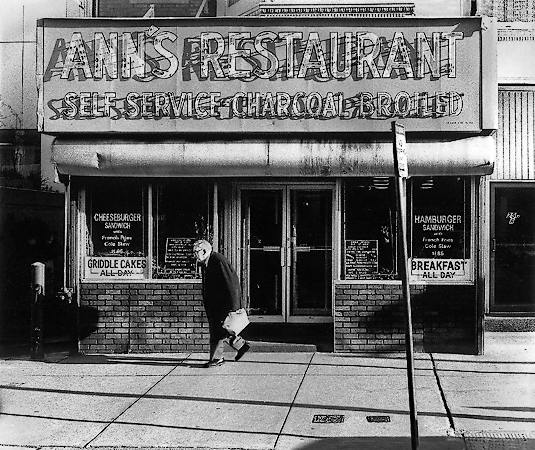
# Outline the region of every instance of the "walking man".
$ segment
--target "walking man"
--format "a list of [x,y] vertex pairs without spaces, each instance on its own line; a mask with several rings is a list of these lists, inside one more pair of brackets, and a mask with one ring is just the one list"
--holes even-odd
[[237,351],[235,358],[236,362],[249,350],[250,346],[241,336],[232,336],[221,326],[229,312],[241,309],[241,290],[238,276],[228,261],[223,255],[212,250],[212,246],[207,240],[198,240],[193,244],[193,249],[196,259],[202,266],[203,294],[203,301],[209,325],[210,341],[210,358],[204,367],[212,367],[224,364],[223,352],[225,344],[229,345]]

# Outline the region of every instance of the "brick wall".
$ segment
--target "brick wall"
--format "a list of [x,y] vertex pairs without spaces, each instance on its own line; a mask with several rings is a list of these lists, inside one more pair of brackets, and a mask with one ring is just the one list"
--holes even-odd
[[[195,283],[175,284],[159,283],[136,283],[120,284],[86,283],[81,286],[80,313],[80,351],[88,353],[167,352],[208,351],[208,328],[202,304],[201,284]],[[334,326],[336,352],[385,351],[404,351],[405,324],[401,285],[389,284],[338,284],[336,288]],[[474,286],[432,286],[418,285],[411,287],[414,349],[418,351],[476,353],[476,299]]]
[[208,351],[208,325],[206,321],[202,301],[201,285],[197,283],[182,284],[154,283],[134,283],[124,284],[84,283],[81,288],[79,323],[80,337],[80,351],[88,353],[169,352],[198,351]]
[[[401,351],[405,349],[405,319],[401,284],[341,284],[336,286],[334,327],[335,333],[335,352],[386,351]],[[411,288],[411,296],[414,351],[455,352],[477,353],[476,298],[474,286],[455,286],[415,285]]]

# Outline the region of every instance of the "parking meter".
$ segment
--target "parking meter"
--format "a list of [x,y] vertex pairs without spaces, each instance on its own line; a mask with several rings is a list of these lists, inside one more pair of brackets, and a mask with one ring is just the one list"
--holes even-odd
[[32,287],[33,291],[43,295],[45,294],[45,264],[40,262],[36,262],[32,264],[31,279]]
[[43,299],[45,292],[45,264],[40,262],[36,262],[31,265],[31,286],[32,290],[31,299],[31,340],[30,344],[31,358],[34,359],[40,360],[44,359],[43,336]]

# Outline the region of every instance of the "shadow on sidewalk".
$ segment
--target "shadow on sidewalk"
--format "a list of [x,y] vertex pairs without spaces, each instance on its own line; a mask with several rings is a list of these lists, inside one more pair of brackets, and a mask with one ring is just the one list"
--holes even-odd
[[[314,442],[300,444],[291,447],[296,450],[356,450],[411,450],[411,437],[339,437],[320,439]],[[463,450],[504,449],[513,448],[516,450],[526,450],[535,448],[535,440],[531,439],[488,439],[482,438],[465,440],[460,437],[435,436],[431,437],[426,436],[419,439],[419,450]]]
[[[67,358],[72,353],[73,343],[62,337],[57,339],[46,340],[43,345],[44,351],[44,360],[48,362],[58,362]],[[31,358],[30,342],[14,342],[8,343],[4,342],[0,344],[0,358],[4,359],[19,360],[30,360]]]
[[[337,437],[335,438],[326,438],[316,441],[293,447],[296,450],[380,450],[411,450],[411,437]],[[419,449],[446,450],[465,450],[466,448],[462,438],[448,437],[440,437],[421,437],[419,441]]]
[[186,361],[189,355],[188,354],[170,355],[146,355],[146,356],[137,354],[133,355],[125,354],[109,355],[111,354],[92,354],[88,355],[82,354],[72,355],[60,362],[63,364],[88,364],[92,365],[97,364],[121,364],[144,365],[182,366],[187,366]]

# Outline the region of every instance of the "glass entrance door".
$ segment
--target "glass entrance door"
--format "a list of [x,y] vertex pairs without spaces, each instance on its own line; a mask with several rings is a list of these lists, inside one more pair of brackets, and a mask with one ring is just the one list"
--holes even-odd
[[273,188],[253,187],[240,189],[241,219],[241,273],[243,290],[252,320],[283,322],[329,319],[331,315],[332,279],[332,199],[333,191],[331,187],[300,187],[287,185]]
[[331,314],[332,260],[332,194],[330,190],[318,190],[314,191],[293,189],[290,192],[291,207],[290,214],[290,229],[291,237],[289,250],[293,256],[289,262],[291,291],[291,305],[290,314],[295,317],[304,315],[323,316]]
[[507,185],[496,184],[492,189],[493,221],[491,227],[491,271],[492,275],[491,302],[491,312],[535,312],[535,185],[526,183],[507,183]]
[[254,190],[241,191],[241,273],[243,294],[246,300],[250,315],[277,317],[282,318],[284,298],[284,257],[285,253],[284,238],[286,232],[283,219],[283,190]]

